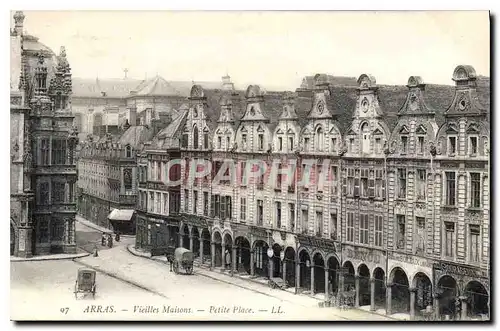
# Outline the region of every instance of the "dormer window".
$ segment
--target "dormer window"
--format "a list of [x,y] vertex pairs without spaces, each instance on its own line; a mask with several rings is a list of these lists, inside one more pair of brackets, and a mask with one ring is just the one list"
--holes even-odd
[[370,131],[368,123],[364,123],[361,129],[362,135],[362,152],[365,153],[370,153]]
[[309,137],[305,137],[304,140],[304,151],[307,152],[309,151],[310,138]]
[[375,150],[377,154],[380,154],[382,149],[382,146],[381,139],[382,138],[378,137],[376,138],[375,139]]
[[350,138],[349,141],[348,148],[348,152],[353,153],[354,153],[354,138]]
[[226,149],[229,149],[231,147],[230,144],[230,136],[227,136],[226,139]]
[[182,148],[188,148],[188,133],[183,133],[182,136]]
[[131,146],[129,145],[127,145],[126,148],[126,156],[127,158],[131,158],[132,156]]
[[193,128],[193,147],[194,149],[198,149],[199,145],[199,134],[197,126],[195,125]]
[[204,133],[203,138],[203,143],[204,149],[208,149],[209,147],[209,137],[208,133]]
[[259,133],[258,136],[258,150],[260,151],[264,150],[264,135],[261,133]]
[[456,137],[452,136],[450,137],[448,137],[448,153],[450,156],[454,156],[456,153]]
[[282,137],[278,137],[278,150],[281,151],[283,150],[283,139]]
[[473,156],[477,155],[478,138],[476,137],[469,137],[469,147],[470,155]]
[[337,138],[331,138],[330,147],[331,152],[336,152],[337,140]]
[[419,154],[423,154],[424,152],[424,136],[418,136],[417,139],[417,144],[418,142],[417,149],[417,153]]
[[217,138],[217,148],[220,149],[222,148],[222,138],[223,137],[219,136]]
[[316,131],[316,149],[317,151],[321,151],[323,150],[324,140],[324,133],[322,127],[318,127]]
[[35,74],[36,92],[41,93],[42,93],[46,92],[47,88],[47,69],[45,68],[39,68],[35,69],[37,70]]
[[408,137],[406,136],[401,136],[401,145],[402,151],[401,149],[401,154],[406,154],[408,149]]
[[247,148],[247,134],[242,134],[242,149],[244,152]]
[[288,139],[288,149],[289,151],[293,151],[294,145],[294,140],[293,136],[289,136]]

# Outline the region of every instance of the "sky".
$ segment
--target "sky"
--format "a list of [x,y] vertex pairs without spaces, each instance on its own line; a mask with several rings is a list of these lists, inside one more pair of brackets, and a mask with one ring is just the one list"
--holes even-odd
[[128,69],[128,77],[142,79],[158,74],[168,80],[203,81],[220,81],[223,75],[229,74],[237,87],[245,87],[250,84],[258,84],[269,90],[296,90],[304,76],[325,73],[340,76],[358,77],[365,72],[374,75],[378,84],[406,84],[409,76],[420,75],[426,83],[450,84],[454,68],[460,64],[472,65],[478,74],[489,76],[490,56],[489,13],[484,12],[378,12],[288,11],[208,12],[136,11],[25,11],[24,29],[58,53],[61,45],[65,46],[74,77],[91,78],[124,78],[124,68]]

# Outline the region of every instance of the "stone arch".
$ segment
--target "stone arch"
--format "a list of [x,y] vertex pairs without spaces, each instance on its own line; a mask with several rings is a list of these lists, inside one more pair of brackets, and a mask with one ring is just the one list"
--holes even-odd
[[250,266],[251,254],[251,249],[250,240],[244,236],[237,236],[234,241],[237,250],[236,253],[236,271],[239,273],[246,273],[250,274],[251,272]]
[[191,234],[190,228],[187,224],[183,224],[180,229],[182,238],[182,242],[181,243],[183,248],[190,249],[190,232]]
[[356,270],[352,262],[348,260],[347,260],[343,262],[343,268],[347,268],[347,270],[343,273],[344,281],[344,291],[347,290],[351,290],[355,288],[355,282]]
[[373,280],[375,284],[375,307],[385,307],[386,303],[386,275],[384,270],[380,267],[375,267],[372,273]]
[[432,306],[432,283],[431,278],[424,271],[418,271],[412,275],[411,281],[412,287],[415,292],[415,311],[419,312],[424,309],[428,306]]
[[359,306],[365,306],[370,305],[371,298],[370,283],[370,271],[368,267],[365,263],[360,263],[357,267],[358,282],[359,290]]
[[215,229],[212,233],[212,243],[214,246],[214,252],[213,261],[214,267],[219,267],[223,266],[223,262],[222,241],[222,236],[220,231],[216,230]]
[[222,241],[222,231],[220,229],[216,228],[214,228],[211,234],[211,240],[212,242],[216,242],[215,236],[218,235],[218,238],[220,238],[220,244]]
[[302,247],[298,252],[298,257],[299,261],[298,262],[300,267],[299,268],[300,274],[298,287],[308,290],[310,289],[311,277],[310,269],[311,263],[311,256],[309,252],[309,250],[304,247]]
[[255,273],[262,277],[269,277],[269,259],[267,253],[269,246],[265,240],[257,239],[252,244],[253,249],[254,253]]
[[457,312],[456,299],[459,295],[459,289],[457,281],[454,277],[446,274],[441,276],[438,280],[436,284],[436,292],[439,303],[439,315],[448,315],[455,316],[456,312]]
[[489,309],[490,298],[489,294],[485,285],[481,282],[477,280],[472,280],[465,285],[464,291],[464,295],[467,299],[467,312],[469,316],[473,317],[485,315],[488,316],[490,315],[490,307]]
[[283,266],[285,277],[285,279],[289,286],[293,287],[294,285],[295,287],[296,277],[296,255],[295,248],[289,246],[285,248],[284,254],[285,254],[283,262]]
[[327,262],[324,258],[324,253],[320,250],[314,250],[311,256],[313,264],[314,272],[314,288],[312,289],[314,293],[324,292],[325,286],[325,271]]
[[[233,233],[229,230],[224,230],[221,235],[222,235],[223,241],[226,245],[229,244],[233,245],[232,244],[234,243],[233,238]],[[230,239],[231,240],[226,240],[227,238],[228,235]]]
[[410,293],[409,280],[406,272],[402,267],[396,266],[392,268],[389,274],[389,281],[392,286],[391,289],[391,312],[403,312],[405,313],[409,311],[410,297]]

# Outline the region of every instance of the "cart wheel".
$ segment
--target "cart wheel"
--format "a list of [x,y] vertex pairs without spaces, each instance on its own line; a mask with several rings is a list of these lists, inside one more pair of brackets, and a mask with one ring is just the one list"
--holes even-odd
[[191,266],[187,268],[187,272],[188,274],[192,274],[193,272],[193,267]]

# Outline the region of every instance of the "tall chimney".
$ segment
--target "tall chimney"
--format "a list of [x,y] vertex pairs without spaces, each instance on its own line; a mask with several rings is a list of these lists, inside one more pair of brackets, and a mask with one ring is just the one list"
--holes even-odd
[[23,24],[25,16],[24,15],[22,11],[16,11],[14,15],[15,27],[14,29],[17,35],[19,36],[23,35]]

